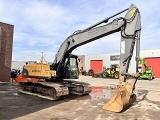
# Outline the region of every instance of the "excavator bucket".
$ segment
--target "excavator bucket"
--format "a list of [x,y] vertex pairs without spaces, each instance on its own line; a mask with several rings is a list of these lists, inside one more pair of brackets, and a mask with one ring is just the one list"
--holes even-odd
[[127,87],[123,85],[119,85],[117,90],[115,92],[111,98],[103,107],[104,110],[107,110],[115,112],[120,112],[124,110],[124,109],[128,107],[134,102],[135,102],[136,98],[136,95],[134,94],[130,95],[130,91],[126,88]]

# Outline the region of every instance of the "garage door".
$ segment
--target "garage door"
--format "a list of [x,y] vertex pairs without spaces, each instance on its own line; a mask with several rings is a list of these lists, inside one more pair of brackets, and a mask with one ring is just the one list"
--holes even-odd
[[145,58],[145,59],[147,66],[152,66],[153,72],[155,73],[155,77],[158,78],[160,78],[160,58]]
[[93,69],[94,72],[102,72],[103,62],[102,60],[91,60],[90,63],[90,68]]

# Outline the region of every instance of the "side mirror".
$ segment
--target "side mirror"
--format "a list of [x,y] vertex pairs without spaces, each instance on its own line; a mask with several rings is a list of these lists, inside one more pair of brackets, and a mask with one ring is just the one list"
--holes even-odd
[[78,62],[80,62],[80,58],[78,58]]

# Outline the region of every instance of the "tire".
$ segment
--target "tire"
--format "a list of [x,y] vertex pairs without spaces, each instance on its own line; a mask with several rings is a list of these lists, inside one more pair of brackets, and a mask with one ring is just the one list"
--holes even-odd
[[148,76],[148,80],[152,80],[153,78],[153,77],[150,73]]
[[115,79],[119,79],[119,72],[117,70],[113,75],[113,76]]
[[91,68],[88,72],[88,73],[89,76],[93,76],[94,74],[94,72]]
[[105,72],[102,73],[102,78],[106,78],[107,77],[107,73]]

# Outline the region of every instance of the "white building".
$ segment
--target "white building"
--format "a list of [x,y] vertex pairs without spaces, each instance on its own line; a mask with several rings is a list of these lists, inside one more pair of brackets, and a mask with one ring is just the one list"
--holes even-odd
[[[93,69],[95,72],[99,72],[101,71],[105,68],[111,67],[109,66],[112,64],[119,64],[119,53],[114,53],[110,54],[102,54],[90,55],[86,55],[85,58],[85,68],[87,72],[89,69]],[[160,49],[156,49],[158,50],[149,50],[141,51],[140,54],[140,58],[145,58],[146,62],[146,63],[148,66],[152,66],[152,68],[155,74],[155,77],[160,77]],[[136,69],[135,52],[133,55],[129,69],[130,74],[131,73],[135,73]]]
[[12,61],[11,68],[12,69],[23,69],[23,65],[24,66],[26,62],[24,61]]

